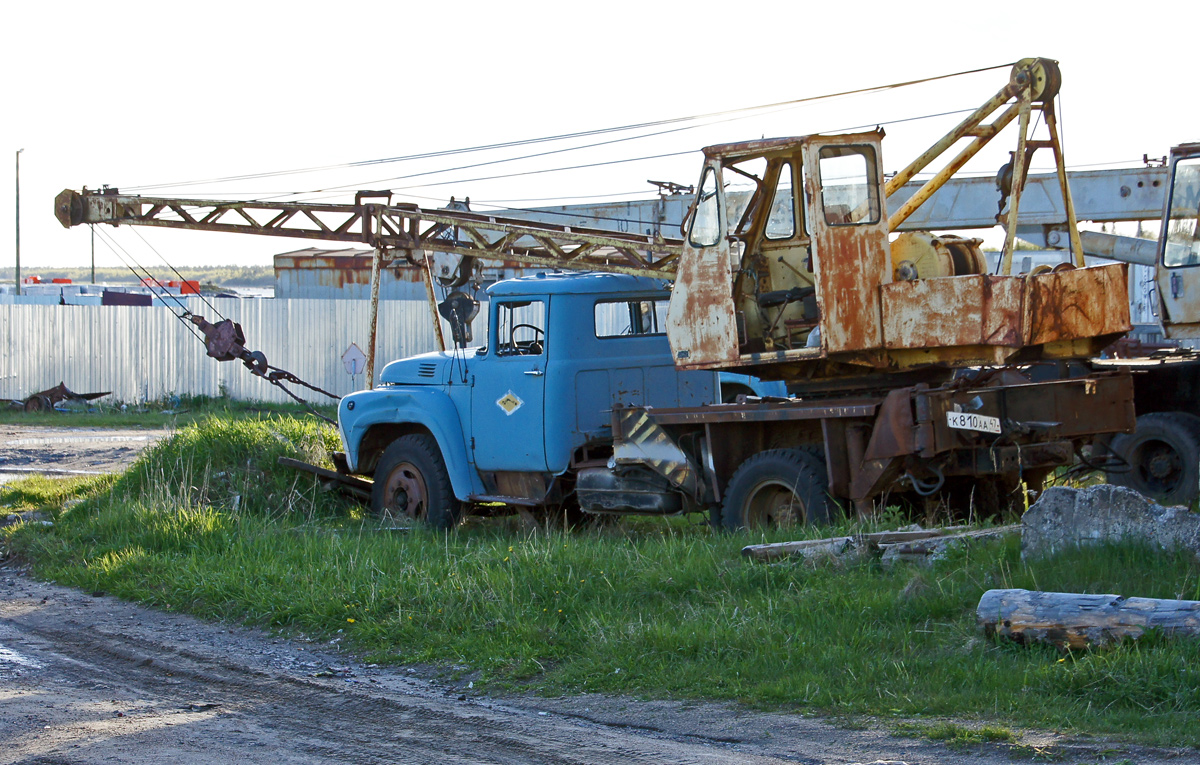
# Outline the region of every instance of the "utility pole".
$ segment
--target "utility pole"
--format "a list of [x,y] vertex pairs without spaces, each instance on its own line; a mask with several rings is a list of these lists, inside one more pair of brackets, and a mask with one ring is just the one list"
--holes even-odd
[[96,284],[95,265],[95,246],[94,225],[88,225],[91,233],[91,284]]
[[15,282],[15,289],[18,296],[22,294],[21,285],[20,258],[20,184],[19,179],[20,155],[23,151],[23,149],[16,150],[16,194],[15,199],[16,259]]

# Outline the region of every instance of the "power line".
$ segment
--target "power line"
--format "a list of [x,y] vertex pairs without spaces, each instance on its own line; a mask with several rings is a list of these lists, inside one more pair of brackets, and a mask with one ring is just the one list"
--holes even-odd
[[[694,125],[587,144],[524,155],[414,173],[404,175],[310,190],[306,192],[294,192],[269,198],[278,198],[342,190],[355,190],[383,183],[457,171],[536,158],[653,137],[745,119],[741,116],[706,122],[701,125]],[[795,108],[795,104],[764,112],[770,114],[789,110]],[[259,197],[257,201],[262,201],[268,197]]]
[[[148,271],[137,262],[129,252],[106,232],[93,226],[93,231],[98,231],[102,243],[109,248],[133,275],[140,281],[144,280],[121,254],[117,248],[125,252],[126,256],[144,272],[147,278],[153,280],[154,278]],[[191,313],[185,304],[169,292],[163,291],[165,295],[172,298],[183,310],[182,314],[171,311],[172,315],[181,321],[194,336],[204,344],[205,340],[187,318]]]
[[[163,261],[179,279],[183,284],[187,281],[171,263],[154,247],[148,241],[135,227],[130,228],[143,242],[148,247]],[[196,293],[205,304],[218,316],[223,320],[226,318],[202,293]]]
[[766,104],[674,118],[497,143],[414,154],[292,169],[168,183],[149,184],[126,187],[131,191],[142,191],[159,188],[198,185],[213,183],[238,181],[417,160],[543,143],[691,122],[732,115],[750,113],[841,97],[883,91],[1010,67],[1012,63],[998,65],[900,82]]
[[[503,174],[465,179],[460,179],[388,188],[392,192],[456,184],[462,184],[583,169],[626,163],[681,156],[694,153],[694,150],[683,151],[601,162]],[[819,133],[833,133],[864,129],[874,126],[890,125],[973,112],[973,109],[962,109],[860,125],[815,131]],[[370,185],[412,176],[402,176],[398,178],[381,179],[366,182]],[[304,201],[314,201],[335,198],[341,195],[326,195]],[[307,194],[316,192],[297,192]]]

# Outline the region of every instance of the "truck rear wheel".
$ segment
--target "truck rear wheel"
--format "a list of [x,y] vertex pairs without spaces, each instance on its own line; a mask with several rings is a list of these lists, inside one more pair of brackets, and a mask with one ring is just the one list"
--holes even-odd
[[1108,473],[1109,483],[1130,488],[1165,505],[1192,505],[1200,494],[1200,418],[1181,412],[1156,412],[1138,416],[1135,433],[1116,435],[1110,448],[1130,465],[1127,471]]
[[825,466],[821,458],[806,451],[795,449],[780,449],[761,452],[746,460],[734,474],[729,483],[721,510],[721,524],[725,529],[785,527],[799,525],[822,525],[829,522],[831,501],[828,494],[828,484]]
[[420,521],[436,529],[451,529],[457,525],[462,516],[462,504],[456,498],[443,460],[436,442],[431,436],[423,434],[411,434],[399,438],[389,445],[381,457],[375,472],[371,498],[372,512],[384,519],[407,518]]

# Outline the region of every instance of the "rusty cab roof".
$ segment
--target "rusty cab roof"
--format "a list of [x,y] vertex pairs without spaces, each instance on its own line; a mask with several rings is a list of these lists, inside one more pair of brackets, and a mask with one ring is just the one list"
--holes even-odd
[[706,158],[719,158],[727,161],[760,156],[790,153],[813,139],[820,138],[843,138],[845,143],[880,140],[886,135],[881,127],[874,130],[862,132],[831,134],[815,134],[803,136],[764,139],[708,146],[703,149]]

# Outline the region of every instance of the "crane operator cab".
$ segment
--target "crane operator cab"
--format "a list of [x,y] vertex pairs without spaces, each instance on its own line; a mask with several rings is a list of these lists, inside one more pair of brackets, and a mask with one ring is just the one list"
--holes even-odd
[[977,240],[913,231],[891,234],[881,159],[882,129],[866,132],[764,140],[707,147],[697,194],[683,224],[684,241],[666,325],[676,364],[683,368],[737,368],[762,378],[792,380],[843,377],[907,368],[941,369],[1088,356],[1129,329],[1124,266],[1085,268],[1033,277],[989,274]]
[[832,351],[869,351],[882,346],[877,285],[891,280],[879,150],[882,131],[843,135],[763,140],[708,148],[698,193],[684,225],[685,241],[670,312],[677,360],[696,365],[779,363],[820,360]]

